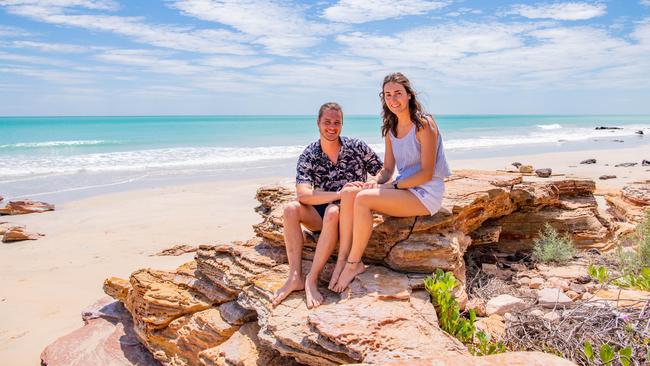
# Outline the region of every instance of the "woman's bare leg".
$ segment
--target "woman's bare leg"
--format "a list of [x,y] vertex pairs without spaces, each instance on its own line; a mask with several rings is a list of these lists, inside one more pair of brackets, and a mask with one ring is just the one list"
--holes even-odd
[[342,292],[356,276],[365,270],[365,266],[361,260],[363,253],[367,246],[370,237],[372,233],[372,211],[376,211],[385,214],[396,217],[404,217],[424,215],[430,215],[427,209],[409,190],[384,189],[376,188],[361,191],[357,195],[354,203],[353,234],[352,246],[345,266],[334,288],[335,292]]
[[308,308],[313,308],[319,306],[323,300],[323,296],[318,290],[317,285],[318,281],[318,277],[335,248],[339,231],[339,207],[333,203],[327,206],[324,214],[322,228],[317,244],[311,268],[305,279],[305,285],[306,303]]
[[357,193],[361,191],[361,187],[345,187],[341,192],[341,198],[339,218],[339,249],[336,264],[331,277],[328,288],[332,291],[337,281],[339,276],[345,265],[352,243],[353,218],[354,210],[354,200]]

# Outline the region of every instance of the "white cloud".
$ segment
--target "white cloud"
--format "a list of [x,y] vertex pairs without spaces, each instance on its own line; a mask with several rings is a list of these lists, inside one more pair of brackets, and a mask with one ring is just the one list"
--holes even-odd
[[230,26],[249,36],[252,43],[262,45],[271,53],[281,55],[292,55],[298,50],[316,45],[323,36],[344,29],[340,27],[307,20],[301,8],[297,5],[269,0],[174,0],[173,6],[189,16],[208,21],[216,22]]
[[629,37],[637,41],[632,43],[625,37],[615,37],[603,29],[594,27],[562,27],[552,23],[522,24],[490,23],[450,23],[434,27],[424,27],[388,36],[382,36],[357,32],[339,36],[337,40],[347,47],[345,53],[377,61],[387,70],[406,70],[433,85],[449,87],[494,88],[554,88],[565,89],[627,87],[636,88],[650,81],[650,76],[647,72],[650,67],[650,22],[645,21],[638,24]]
[[91,48],[77,45],[70,44],[52,43],[39,42],[31,41],[14,41],[10,43],[10,47],[19,48],[25,48],[34,49],[45,52],[64,53],[80,53],[87,52],[91,50]]
[[22,16],[52,24],[77,27],[93,30],[105,31],[129,37],[137,42],[179,50],[203,53],[220,53],[244,55],[255,53],[252,49],[242,43],[247,39],[241,35],[222,29],[194,29],[162,25],[153,25],[144,23],[142,18],[101,15],[69,14],[66,5],[85,7],[89,6],[93,9],[108,9],[111,2],[87,1],[54,1],[62,7],[44,5],[34,0],[0,0],[0,5],[4,5],[9,13]]
[[567,20],[585,20],[605,15],[606,11],[606,5],[599,3],[594,4],[582,2],[567,2],[563,3],[546,4],[532,5],[514,5],[508,14],[516,14],[531,19],[544,19]]
[[256,57],[238,56],[211,56],[197,61],[201,64],[212,67],[219,68],[234,68],[239,69],[244,68],[248,68],[261,65],[273,61],[269,58]]
[[77,7],[82,7],[87,9],[102,10],[115,10],[119,8],[119,6],[115,1],[107,0],[4,0],[0,1],[0,5],[9,6],[36,6],[54,8]]
[[10,66],[6,67],[0,67],[0,73],[16,74],[46,81],[58,84],[65,84],[69,85],[90,83],[92,78],[89,74],[64,71],[52,70],[39,68],[39,69],[21,66],[22,67],[15,67]]
[[650,0],[640,0],[640,4],[646,6],[650,6]]
[[192,63],[185,60],[165,58],[165,55],[159,52],[149,50],[129,49],[123,49],[121,50],[110,50],[96,56],[97,59],[107,62],[118,64],[133,66],[147,71],[165,74],[176,75],[190,75],[208,71],[208,68],[192,64]]
[[323,17],[332,21],[346,23],[362,23],[400,17],[410,15],[420,15],[447,6],[449,1],[408,0],[407,0],[339,0],[338,3],[324,10]]

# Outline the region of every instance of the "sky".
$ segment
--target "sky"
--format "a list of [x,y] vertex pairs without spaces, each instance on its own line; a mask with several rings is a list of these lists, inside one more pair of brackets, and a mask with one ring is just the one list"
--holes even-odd
[[650,114],[650,0],[569,1],[401,0],[268,1],[258,0],[223,1],[209,0],[0,0],[0,116],[100,115],[314,114],[322,103],[335,100],[350,114],[379,114],[379,94],[384,75],[400,71],[410,79],[426,109],[435,114]]

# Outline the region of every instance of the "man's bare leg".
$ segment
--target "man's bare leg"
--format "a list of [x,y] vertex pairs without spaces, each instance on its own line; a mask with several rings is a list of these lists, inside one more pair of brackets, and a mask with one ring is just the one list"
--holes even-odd
[[341,190],[341,198],[339,218],[339,230],[340,234],[339,239],[339,249],[336,264],[331,277],[328,287],[330,290],[334,290],[334,287],[345,265],[352,243],[353,224],[354,204],[354,200],[357,194],[362,189],[359,187],[346,187]]
[[285,243],[289,265],[289,274],[287,280],[283,286],[275,292],[272,298],[273,305],[277,305],[281,302],[293,291],[304,289],[304,281],[302,277],[302,257],[303,239],[301,223],[311,230],[319,230],[322,225],[322,220],[313,206],[304,205],[295,201],[286,205],[284,209],[283,216]]
[[317,244],[316,249],[311,268],[305,279],[305,285],[306,303],[308,308],[313,308],[319,306],[323,301],[323,296],[318,290],[317,286],[318,280],[318,276],[326,264],[328,259],[334,250],[338,238],[339,216],[339,206],[332,204],[327,206],[324,214],[322,228]]

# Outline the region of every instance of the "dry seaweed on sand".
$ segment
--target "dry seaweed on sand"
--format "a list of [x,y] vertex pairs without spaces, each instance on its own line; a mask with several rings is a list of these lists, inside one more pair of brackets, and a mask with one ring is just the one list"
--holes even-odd
[[513,350],[541,351],[552,353],[573,361],[580,365],[590,365],[595,364],[587,360],[584,350],[585,341],[591,342],[596,353],[602,344],[607,344],[617,350],[630,346],[633,352],[630,365],[647,365],[650,361],[648,357],[650,337],[650,302],[647,300],[616,307],[610,299],[576,303],[572,308],[563,311],[555,310],[561,313],[561,318],[554,322],[532,315],[528,312],[514,313],[509,317],[504,342],[507,348]]

